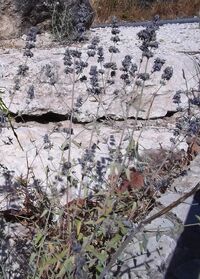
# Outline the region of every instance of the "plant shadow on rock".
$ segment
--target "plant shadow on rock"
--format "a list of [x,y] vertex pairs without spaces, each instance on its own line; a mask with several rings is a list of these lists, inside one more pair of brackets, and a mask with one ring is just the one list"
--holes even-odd
[[164,278],[167,279],[198,279],[200,272],[200,244],[199,240],[200,232],[200,218],[199,220],[200,212],[200,190],[194,196],[184,225],[185,225],[184,229],[177,242],[177,244],[172,256]]

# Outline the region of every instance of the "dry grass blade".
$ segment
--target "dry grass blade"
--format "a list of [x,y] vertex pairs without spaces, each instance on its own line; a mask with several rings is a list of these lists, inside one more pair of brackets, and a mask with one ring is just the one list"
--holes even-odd
[[152,18],[156,14],[160,14],[161,18],[174,19],[172,18],[191,16],[198,15],[200,8],[200,4],[199,0],[187,1],[189,0],[179,0],[175,1],[171,0],[165,1],[160,0],[156,1],[142,1],[134,0],[130,1],[126,0],[123,1],[119,0],[92,0],[92,2],[97,14],[97,21],[102,22],[110,20],[111,16],[115,15],[122,20],[134,20],[132,21],[141,20],[147,20]]

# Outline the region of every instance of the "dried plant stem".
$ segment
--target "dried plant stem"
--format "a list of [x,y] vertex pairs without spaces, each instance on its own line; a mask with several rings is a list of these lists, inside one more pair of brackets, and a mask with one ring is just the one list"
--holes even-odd
[[[91,132],[89,144],[88,149],[90,150],[92,146],[93,139],[96,126],[98,118],[100,108],[101,108],[103,101],[103,96],[105,95],[106,91],[105,79],[104,79],[102,75],[103,90],[103,94],[102,92],[99,98],[98,99],[98,103],[95,118],[93,122],[93,127]],[[85,166],[82,173],[82,178],[80,184],[78,196],[79,198],[81,197],[81,193],[83,186],[83,181],[87,167],[87,165],[85,165]],[[112,53],[110,58],[110,62],[112,62],[113,58],[113,53]],[[101,69],[103,68],[102,65],[102,63],[100,63]],[[108,71],[106,80],[107,79],[109,75],[109,73]]]
[[[136,115],[133,128],[132,129],[130,136],[129,143],[128,145],[130,145],[133,139],[133,137],[136,127],[139,116],[139,113],[141,108],[143,93],[144,95],[145,79],[142,84],[140,96],[139,94],[139,104],[137,108]],[[147,59],[145,66],[145,72],[144,72],[146,75],[148,66],[149,59]],[[123,164],[124,166],[128,155],[128,152],[127,152],[124,157],[122,166]]]
[[[71,104],[71,111],[70,120],[69,129],[70,133],[69,138],[69,144],[68,157],[67,161],[68,165],[70,164],[71,160],[71,156],[72,140],[72,134],[71,132],[73,124],[74,110],[75,93],[75,71],[73,71],[72,84],[72,93],[71,97],[72,95]],[[69,199],[69,181],[67,178],[67,183],[66,188],[67,192],[66,197],[66,202],[68,205]],[[70,167],[68,171],[69,173],[70,171]],[[75,62],[74,60],[74,64],[75,66]]]
[[[118,146],[118,150],[120,150],[121,146],[124,136],[125,132],[127,128],[127,122],[129,117],[129,113],[130,111],[131,105],[137,97],[138,95],[137,93],[136,96],[134,95],[136,84],[137,77],[136,75],[135,81],[134,79],[132,90],[132,94],[131,99],[128,105],[128,107],[126,111],[125,120],[125,125],[123,125],[123,129],[121,134],[120,141]],[[141,67],[142,63],[142,59],[140,62],[139,68],[137,73],[137,76],[140,72]]]
[[[142,83],[141,91],[139,95],[139,104],[137,108],[136,115],[133,128],[132,129],[129,139],[128,147],[130,145],[133,139],[133,137],[135,130],[139,115],[139,113],[141,108],[143,93],[144,95],[145,79]],[[124,167],[125,167],[126,160],[128,156],[128,149],[125,155],[124,154],[123,160],[121,166],[121,167],[118,171],[118,173],[113,180],[111,187],[112,189],[114,185],[117,185],[117,182],[122,172]],[[130,109],[132,102],[130,102],[128,107],[127,110],[126,121],[127,121]],[[118,156],[120,151],[120,149],[118,148],[115,155],[114,162],[116,162]],[[149,59],[146,60],[145,69],[145,73],[146,75],[147,71]],[[125,130],[126,129],[123,129],[121,138],[120,142],[123,140],[122,136],[124,136]],[[124,125],[125,128],[127,128],[127,125]]]
[[[88,149],[91,150],[94,134],[96,126],[99,113],[100,108],[103,100],[103,94],[101,94],[99,100],[96,112],[95,118],[93,122],[93,127],[91,132],[89,144]],[[87,168],[87,164],[86,164],[83,170],[82,174],[82,178],[80,182],[79,190],[78,195],[79,199],[81,197],[81,193],[83,186],[83,179],[84,179]]]
[[191,113],[191,109],[190,105],[191,107],[189,96],[189,88],[185,73],[184,69],[182,69],[183,79],[185,80],[186,90],[186,96],[188,100],[188,108],[187,109],[188,115],[189,117]]

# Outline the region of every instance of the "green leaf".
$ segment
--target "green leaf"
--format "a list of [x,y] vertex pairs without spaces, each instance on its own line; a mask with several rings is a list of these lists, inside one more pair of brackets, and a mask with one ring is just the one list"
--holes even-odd
[[[110,215],[110,214],[113,210],[113,200],[109,199],[108,199],[104,205],[103,209],[103,216],[107,216]],[[102,211],[101,207],[100,209],[100,211],[102,214],[101,210]]]
[[131,211],[134,212],[137,208],[137,202],[134,201],[132,205],[132,207]]
[[75,224],[76,222],[76,231],[78,237],[79,235],[81,230],[82,222],[81,220],[76,219]]
[[121,220],[120,221],[119,219],[117,223],[119,227],[122,234],[122,235],[126,235],[127,233],[127,229],[124,224]]
[[127,146],[126,150],[128,154],[132,154],[133,157],[139,158],[138,147],[138,142],[137,142],[133,139],[132,138],[129,142],[128,146]]
[[96,252],[94,246],[90,245],[87,245],[86,247],[86,251],[90,252],[94,254],[96,254]]
[[[97,226],[97,224],[101,224],[105,219],[107,217],[103,216],[99,218],[98,219],[95,223]],[[94,221],[92,221],[93,223],[94,225]]]
[[58,262],[60,261],[56,258],[58,257],[53,256],[55,257],[48,256],[50,257],[47,257],[45,261],[45,265],[49,266],[54,265]]
[[[63,264],[61,269],[57,276],[55,277],[57,278],[61,278],[65,275],[68,274],[66,275],[70,275],[73,270],[73,269],[75,258],[76,257],[72,256],[68,258],[67,258]],[[67,277],[65,278],[69,278],[71,277]]]
[[84,237],[85,236],[81,233],[79,233],[78,238],[79,241],[83,239]]
[[145,233],[143,233],[143,238],[142,242],[143,250],[146,251],[147,249],[148,239]]
[[106,248],[109,250],[112,248],[116,249],[118,245],[121,240],[122,236],[118,234],[116,234],[111,240],[106,243]]
[[61,252],[56,254],[55,253],[55,257],[58,259],[56,260],[61,260],[68,255],[68,250],[66,249]]
[[102,264],[98,264],[97,266],[96,264],[96,268],[99,273],[101,273],[103,271],[104,267]]
[[36,246],[39,245],[44,237],[43,233],[42,232],[38,232],[36,235],[35,239],[34,240]]
[[86,247],[86,251],[91,253],[102,263],[104,263],[106,261],[108,254],[104,251],[99,252],[99,251],[94,248],[95,247],[91,245],[87,245]]
[[33,263],[37,256],[37,254],[33,252],[33,254],[32,252],[29,260],[29,265],[31,265]]
[[106,251],[100,251],[102,252],[97,254],[97,258],[99,259],[101,263],[105,263],[105,262],[107,259],[108,255]]

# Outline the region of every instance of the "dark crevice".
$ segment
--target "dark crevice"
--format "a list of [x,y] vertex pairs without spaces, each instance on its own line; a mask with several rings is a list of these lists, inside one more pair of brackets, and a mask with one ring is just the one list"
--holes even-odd
[[[165,115],[161,116],[154,117],[150,117],[149,120],[156,120],[163,119],[171,117],[177,113],[179,111],[175,110],[177,111],[167,111],[167,113]],[[138,120],[146,120],[144,119],[139,119],[138,117]]]
[[64,115],[56,113],[50,111],[50,112],[45,113],[41,115],[29,115],[25,114],[19,115],[15,114],[11,114],[12,118],[13,116],[15,120],[17,123],[22,123],[31,122],[31,121],[43,124],[47,124],[51,122],[58,122],[68,120],[70,119],[70,116],[68,115]]
[[[97,122],[102,122],[108,120],[120,121],[124,121],[126,119],[122,118],[116,118],[116,116],[103,116],[99,118],[98,118]],[[149,120],[155,120],[164,119],[170,117],[171,117],[177,113],[177,111],[167,111],[167,113],[165,115],[156,117],[150,117]],[[145,121],[147,119],[141,118],[143,117],[138,117],[137,120],[141,121]],[[133,116],[129,117],[128,116],[128,120],[135,120],[136,118]]]
[[[55,123],[63,121],[70,120],[70,114],[63,114],[55,113],[51,111],[48,112],[40,115],[31,115],[25,114],[19,115],[14,113],[10,113],[10,115],[14,118],[17,123],[36,122],[42,124]],[[116,116],[112,115],[106,115],[108,116],[103,116],[98,118],[96,121],[102,123],[100,122],[112,120],[113,121],[124,121],[124,118],[117,118]],[[157,117],[152,117],[148,119],[150,120],[154,120],[163,119],[167,117],[172,117],[175,113],[176,115],[177,111],[168,111],[165,115]],[[73,122],[75,124],[87,124],[93,122],[91,121],[81,121],[74,117]],[[145,119],[138,116],[137,120],[141,121],[145,121]],[[134,116],[127,118],[130,120],[135,120]]]
[[165,117],[171,117],[179,111],[167,111],[167,115],[166,113]]

